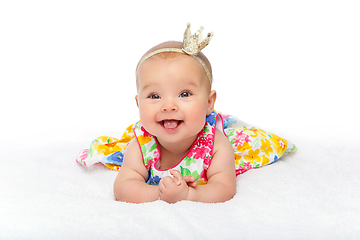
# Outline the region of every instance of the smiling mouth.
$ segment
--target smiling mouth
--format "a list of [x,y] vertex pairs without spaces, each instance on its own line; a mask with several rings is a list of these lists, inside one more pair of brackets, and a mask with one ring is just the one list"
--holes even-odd
[[166,119],[167,120],[163,120],[159,122],[166,130],[174,130],[183,122],[182,120]]

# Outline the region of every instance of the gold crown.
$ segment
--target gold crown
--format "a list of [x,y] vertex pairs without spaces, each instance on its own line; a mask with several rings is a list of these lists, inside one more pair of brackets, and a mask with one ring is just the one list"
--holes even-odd
[[207,36],[203,41],[202,38],[202,32],[204,28],[202,25],[199,30],[193,35],[191,35],[190,27],[190,23],[187,23],[187,27],[184,33],[183,43],[183,47],[182,50],[186,53],[193,56],[196,55],[204,48],[208,45],[213,35],[213,33],[212,32],[207,34]]

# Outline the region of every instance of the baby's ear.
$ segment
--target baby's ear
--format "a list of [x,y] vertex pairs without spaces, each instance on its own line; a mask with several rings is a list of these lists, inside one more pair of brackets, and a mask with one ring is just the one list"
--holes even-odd
[[138,99],[138,95],[136,95],[135,98],[137,106],[138,108],[139,106]]
[[216,99],[217,95],[216,96],[216,91],[214,90],[212,90],[209,95],[208,102],[207,116],[208,115],[209,115],[213,112]]

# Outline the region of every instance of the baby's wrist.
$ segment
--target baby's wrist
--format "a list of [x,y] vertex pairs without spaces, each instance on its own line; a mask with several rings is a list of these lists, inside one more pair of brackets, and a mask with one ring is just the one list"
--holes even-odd
[[187,198],[186,200],[191,201],[195,201],[196,199],[197,188],[192,187],[188,187],[188,191]]

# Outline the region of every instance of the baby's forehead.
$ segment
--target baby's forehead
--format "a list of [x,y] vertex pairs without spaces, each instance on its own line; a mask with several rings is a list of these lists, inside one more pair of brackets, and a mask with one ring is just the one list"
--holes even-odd
[[[139,86],[144,84],[144,79],[147,86],[149,78],[153,80],[157,78],[158,71],[165,72],[169,71],[169,74],[175,74],[176,76],[180,75],[185,76],[181,81],[190,80],[190,79],[198,81],[200,85],[204,84],[209,86],[211,90],[211,86],[206,73],[202,65],[196,59],[191,56],[185,54],[173,52],[167,52],[163,53],[157,54],[148,59],[141,64],[138,69],[137,84],[137,88],[139,91],[139,87],[143,88],[143,86]],[[181,72],[172,72],[173,69],[180,71]],[[187,75],[191,76],[189,79]]]
[[171,62],[175,62],[179,59],[185,59],[188,61],[192,61],[192,65],[197,67],[201,71],[205,72],[207,76],[211,90],[212,80],[212,68],[210,62],[205,55],[201,52],[196,55],[190,55],[184,52],[183,48],[183,43],[174,41],[168,41],[155,46],[147,51],[142,57],[139,61],[136,68],[136,84],[139,88],[138,79],[138,75],[144,64],[146,65],[146,62],[161,61],[165,61],[165,63]]

